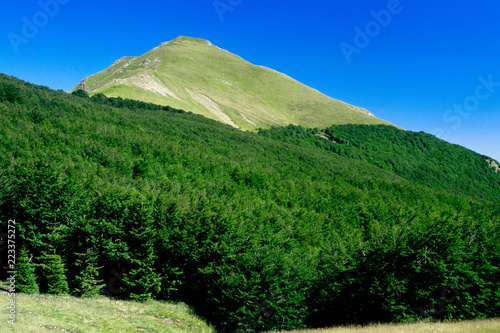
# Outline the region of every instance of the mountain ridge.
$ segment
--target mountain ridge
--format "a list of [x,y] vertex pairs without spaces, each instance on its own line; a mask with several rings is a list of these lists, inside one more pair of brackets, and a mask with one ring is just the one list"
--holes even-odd
[[332,98],[313,88],[307,86],[285,74],[264,66],[252,64],[241,57],[217,46],[204,39],[181,36],[164,43],[140,56],[122,57],[106,69],[85,78],[73,90],[81,89],[93,94],[101,93],[109,97],[122,97],[175,107],[203,115],[241,129],[254,130],[260,127],[279,126],[291,124],[313,127],[324,127],[335,124],[359,123],[364,124],[382,124],[393,125],[376,117],[367,110]]

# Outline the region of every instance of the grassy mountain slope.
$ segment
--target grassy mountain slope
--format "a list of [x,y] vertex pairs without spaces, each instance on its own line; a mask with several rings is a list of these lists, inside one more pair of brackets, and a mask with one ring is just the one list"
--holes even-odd
[[[16,294],[17,305],[16,309],[18,314],[15,324],[8,328],[3,326],[2,332],[8,332],[31,333],[60,331],[73,333],[82,332],[88,333],[99,332],[119,333],[130,332],[150,332],[167,333],[190,332],[208,333],[216,331],[194,315],[192,310],[183,304],[174,304],[165,302],[151,301],[144,303],[111,300],[104,298],[82,298],[63,296]],[[484,333],[497,332],[500,328],[500,319],[496,319],[453,322],[428,322],[397,324],[378,324],[361,327],[342,327],[318,330],[305,330],[289,332],[290,333],[397,333],[401,332],[410,333],[440,332],[451,333],[467,333],[471,332]],[[7,304],[11,301],[7,293],[0,290],[0,304]]]
[[[193,332],[208,333],[216,331],[194,315],[192,310],[184,304],[176,304],[152,301],[144,303],[111,300],[103,297],[99,298],[79,298],[67,296],[17,294],[15,298],[17,305],[17,314],[15,324],[8,324],[7,320],[2,325],[1,332],[16,332],[25,333],[52,332],[56,331],[73,333],[82,332],[88,333],[99,332],[119,333],[128,332],[159,332],[166,333]],[[0,290],[0,305],[9,304],[11,299],[6,292]]]
[[[419,184],[367,162],[239,130],[199,115],[116,99],[84,98],[32,85],[0,74],[0,229],[6,231],[7,221],[15,218],[19,268],[16,288],[23,289],[21,276],[31,276],[43,294],[66,281],[71,294],[79,295],[83,287],[101,290],[105,295],[127,299],[160,299],[184,302],[194,307],[198,313],[223,332],[244,332],[333,326],[348,323],[411,321],[428,317],[458,319],[498,316],[500,309],[500,229],[500,207],[498,202]],[[0,252],[7,253],[6,239],[0,242]],[[6,266],[6,256],[0,256],[0,266]],[[61,263],[54,264],[51,258],[61,258]],[[94,279],[88,271],[98,272]]]
[[250,130],[271,125],[297,124],[312,127],[324,127],[335,124],[355,123],[368,124],[389,124],[372,116],[368,111],[331,98],[284,75],[268,68],[253,65],[238,56],[217,47],[206,40],[186,37],[179,37],[171,41],[164,43],[139,57],[125,57],[117,61],[107,69],[85,79],[74,89],[82,89],[92,93],[102,93],[107,96],[128,98],[180,108],[238,127]]

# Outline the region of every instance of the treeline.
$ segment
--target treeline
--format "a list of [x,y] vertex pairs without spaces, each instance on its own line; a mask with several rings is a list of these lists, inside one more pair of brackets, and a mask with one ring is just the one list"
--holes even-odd
[[[3,232],[9,219],[16,219],[18,286],[20,292],[67,293],[82,296],[102,295],[143,300],[151,298],[187,302],[222,331],[235,332],[278,330],[378,321],[409,321],[428,317],[456,319],[499,316],[500,312],[500,207],[497,201],[422,185],[365,161],[241,131],[194,114],[125,106],[118,108],[90,99],[57,92],[0,75],[0,87],[9,87],[18,98],[3,99],[0,105],[0,224]],[[5,239],[0,244],[2,253],[8,253]],[[6,266],[6,256],[1,256],[0,266]]]
[[124,99],[120,97],[108,97],[100,93],[89,96],[89,94],[83,90],[77,90],[72,92],[72,95],[77,96],[83,98],[89,98],[94,102],[101,105],[106,105],[118,108],[140,109],[145,110],[164,111],[181,113],[185,112],[184,110],[176,109],[169,106],[163,106],[146,102],[128,99]]

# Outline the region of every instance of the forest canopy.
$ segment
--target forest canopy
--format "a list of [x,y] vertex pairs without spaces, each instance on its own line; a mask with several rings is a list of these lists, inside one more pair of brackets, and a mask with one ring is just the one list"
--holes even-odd
[[[0,226],[3,233],[9,220],[16,220],[17,259],[22,280],[18,288],[23,291],[88,296],[102,294],[110,297],[146,300],[151,298],[186,302],[223,332],[280,330],[379,321],[408,321],[426,318],[465,319],[500,315],[500,175],[487,165],[486,157],[422,133],[415,133],[388,126],[343,125],[320,129],[307,129],[295,126],[265,129],[256,133],[244,132],[204,117],[172,108],[100,95],[70,94],[26,83],[5,75],[0,75]],[[1,253],[7,253],[6,239],[0,241]],[[6,256],[1,256],[0,266],[6,266]]]

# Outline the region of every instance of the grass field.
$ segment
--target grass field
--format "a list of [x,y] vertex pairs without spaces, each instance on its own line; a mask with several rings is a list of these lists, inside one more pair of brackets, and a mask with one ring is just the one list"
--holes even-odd
[[[14,326],[8,323],[8,306],[10,299],[6,291],[0,291],[0,307],[2,311],[0,327],[0,332],[70,332],[74,333],[93,332],[216,332],[213,328],[195,316],[190,308],[184,304],[176,304],[165,302],[151,301],[143,303],[96,298],[90,299],[62,296],[36,295],[16,294],[16,317]],[[479,320],[458,322],[425,322],[406,324],[375,324],[368,326],[356,326],[311,330],[300,330],[286,333],[431,333],[435,332],[452,333],[464,333],[468,332],[489,333],[500,332],[500,319]]]
[[0,332],[19,332],[23,333],[36,332],[70,332],[74,333],[103,332],[216,332],[212,328],[193,314],[191,309],[184,304],[176,304],[164,302],[152,301],[143,303],[113,300],[102,298],[89,299],[66,296],[33,295],[19,294],[15,295],[16,312],[15,325],[9,324],[8,311],[7,307],[10,303],[10,299],[5,291],[0,291],[0,306],[2,313],[0,317]]
[[484,320],[479,320],[456,322],[426,322],[403,324],[376,324],[363,327],[353,327],[355,326],[312,330],[301,330],[286,333],[432,333],[436,332],[449,333],[465,333],[469,332],[488,333],[500,332],[500,319],[486,319]]

